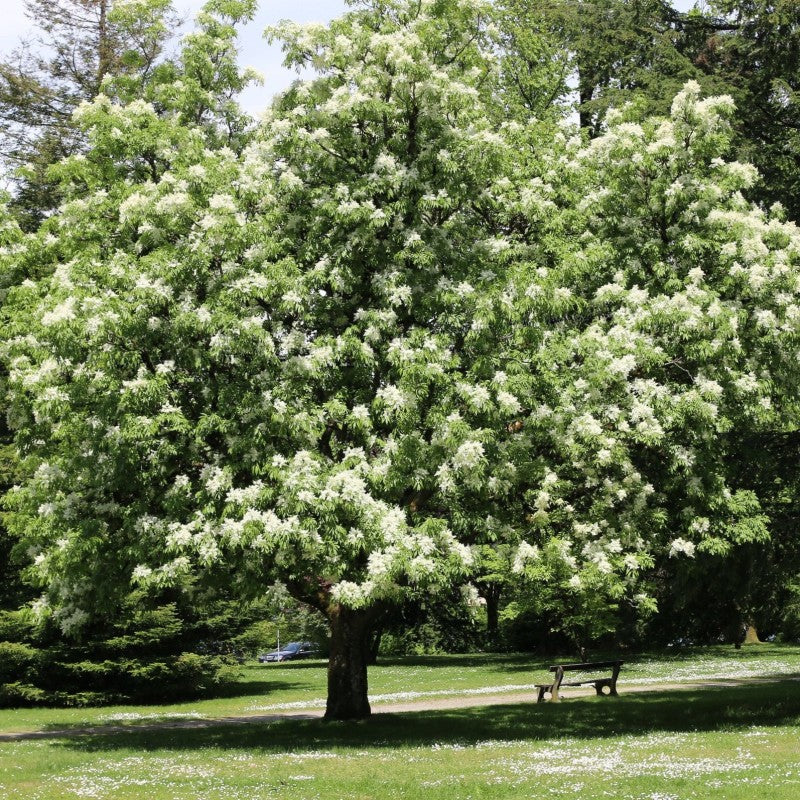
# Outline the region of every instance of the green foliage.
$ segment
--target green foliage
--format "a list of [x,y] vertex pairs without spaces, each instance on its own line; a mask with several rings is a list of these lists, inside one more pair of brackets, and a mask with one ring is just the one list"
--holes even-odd
[[48,705],[52,700],[52,695],[45,690],[30,684],[26,684],[16,681],[12,682],[0,684],[0,708],[15,708],[42,705]]
[[327,621],[320,611],[294,599],[283,584],[277,583],[268,588],[258,600],[243,609],[240,605],[236,606],[236,621],[226,618],[219,631],[219,639],[228,639],[233,626],[237,628],[237,634],[230,639],[230,645],[239,652],[253,657],[259,653],[276,648],[279,638],[282,644],[291,641],[312,641],[319,645],[323,653],[327,648],[328,628]]
[[[660,0],[595,0],[584,2],[566,0],[544,3],[532,3],[507,0],[500,4],[503,10],[503,30],[507,32],[514,87],[523,97],[536,98],[532,108],[542,114],[556,99],[562,103],[574,103],[580,118],[580,127],[593,137],[601,133],[608,110],[632,101],[647,114],[665,114],[672,99],[686,81],[704,77],[694,58],[691,33],[684,16],[675,11],[671,4]],[[548,85],[540,85],[543,76],[551,76]],[[710,81],[704,87],[710,90],[719,89]]]
[[[197,696],[235,678],[235,668],[231,660],[217,656],[182,651],[186,637],[176,638],[176,622],[174,609],[168,608],[145,614],[141,630],[135,630],[130,618],[124,622],[125,636],[112,636],[99,630],[79,644],[62,642],[53,632],[15,625],[13,630],[4,632],[9,640],[0,641],[0,696],[7,705],[26,703],[75,706],[136,700],[176,698]],[[10,640],[21,634],[25,637],[23,641]]]
[[[253,131],[231,98],[247,80],[235,67],[234,24],[253,14],[253,3],[210,2],[177,60],[156,67],[141,89],[122,76],[75,113],[88,149],[52,168],[66,202],[37,230],[0,254],[12,282],[5,307],[9,410],[20,460],[18,486],[8,493],[10,535],[30,560],[25,576],[45,593],[36,613],[80,644],[100,630],[109,653],[171,646],[120,667],[133,685],[174,668],[191,602],[224,592],[246,601],[275,581],[341,626],[332,663],[359,676],[366,708],[366,674],[360,651],[384,610],[436,597],[470,574],[497,611],[496,587],[519,583],[529,612],[551,617],[578,645],[654,610],[653,573],[683,561],[730,569],[771,534],[764,491],[737,466],[734,439],[797,430],[800,234],[795,226],[745,200],[759,177],[750,165],[730,160],[734,104],[729,96],[703,97],[699,84],[689,81],[659,117],[668,88],[646,84],[647,66],[663,57],[676,81],[687,64],[672,52],[673,20],[662,3],[560,5],[579,73],[583,120],[595,137],[589,142],[528,115],[549,89],[558,96],[571,55],[547,49],[548,20],[500,32],[493,6],[479,0],[374,0],[326,26],[283,23],[269,34],[283,43],[288,65],[313,67],[318,76],[288,89]],[[71,670],[119,685],[108,658],[86,658]],[[588,45],[581,25],[588,7],[601,11],[598,33],[611,50]],[[617,88],[638,101],[605,114]],[[640,22],[647,41],[628,35]]]
[[36,649],[19,642],[0,641],[0,682],[5,683],[19,677],[30,680],[30,676],[36,669],[39,654]]
[[666,114],[673,96],[688,79],[697,80],[708,94],[728,94],[734,98],[738,111],[734,121],[735,145],[741,159],[755,164],[764,178],[748,195],[768,205],[782,202],[792,219],[798,219],[798,79],[800,59],[800,13],[794,0],[774,2],[725,0],[699,5],[687,12],[676,10],[675,4],[658,0],[593,0],[587,3],[570,0],[534,4],[509,0],[501,4],[501,24],[507,50],[508,95],[542,116],[554,102],[573,103],[580,116],[580,127],[593,137],[603,131],[608,110],[632,102],[648,113]]
[[[661,614],[651,624],[649,634],[656,640],[668,641],[681,638],[702,642],[717,641],[720,637],[735,642],[743,624],[755,624],[760,633],[789,635],[793,603],[791,587],[800,567],[800,550],[796,530],[800,516],[795,465],[798,455],[796,434],[792,430],[757,431],[745,437],[734,431],[726,443],[730,449],[729,472],[732,485],[750,487],[746,492],[737,492],[739,511],[727,524],[734,534],[753,541],[739,541],[734,545],[711,539],[712,546],[694,560],[672,560],[660,563],[657,592]],[[753,504],[753,492],[759,498],[760,512]],[[769,533],[769,541],[763,537],[765,523]]]
[[163,48],[172,35],[176,20],[170,0],[146,0],[132,3],[109,0],[25,0],[25,9],[38,36],[34,44],[23,45],[0,63],[0,159],[5,172],[10,173],[15,185],[12,204],[15,214],[26,229],[33,230],[58,206],[62,196],[58,181],[48,172],[51,165],[72,154],[84,151],[86,142],[70,117],[81,102],[93,100],[110,76],[124,77],[128,85],[142,87],[162,59]]
[[480,605],[472,592],[457,592],[430,597],[425,600],[407,603],[383,616],[379,624],[378,653],[383,656],[422,655],[481,652],[491,649]]
[[787,641],[795,642],[800,641],[800,581],[795,580],[787,585],[788,595],[788,600],[782,610],[781,631],[782,637]]
[[197,697],[235,680],[237,673],[237,665],[225,657],[190,652],[168,652],[161,641],[157,649],[133,648],[124,650],[104,649],[105,642],[98,640],[81,646],[35,642],[35,646],[11,642],[0,642],[0,654],[3,660],[0,672],[0,702],[7,706],[34,704],[57,706],[84,706],[126,702],[161,701]]
[[728,24],[728,30],[710,31],[706,47],[703,52],[704,69],[711,73],[735,99],[739,112],[737,122],[737,144],[744,158],[751,161],[758,167],[764,178],[754,194],[766,204],[778,202],[785,206],[791,219],[800,219],[800,206],[797,201],[800,176],[798,161],[800,157],[800,43],[800,9],[794,0],[778,0],[772,3],[761,0],[721,0],[710,4]]

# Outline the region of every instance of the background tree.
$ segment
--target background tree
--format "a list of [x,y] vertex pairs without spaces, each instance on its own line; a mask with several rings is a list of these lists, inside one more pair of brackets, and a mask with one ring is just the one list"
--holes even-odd
[[564,0],[533,4],[508,0],[501,4],[500,24],[504,33],[509,84],[517,91],[509,93],[540,116],[551,102],[574,106],[579,113],[580,127],[593,137],[601,132],[607,110],[635,100],[646,113],[666,114],[673,97],[687,79],[697,80],[708,94],[730,94],[739,110],[734,121],[735,147],[741,159],[755,164],[764,178],[749,190],[748,197],[765,203],[782,202],[792,219],[798,219],[798,82],[800,50],[800,11],[793,0],[774,2],[721,0],[682,13],[666,0]]
[[[608,131],[574,154],[566,170],[577,197],[558,259],[549,265],[528,264],[520,274],[520,306],[527,324],[518,328],[530,354],[530,393],[518,393],[534,411],[524,426],[540,473],[539,487],[530,492],[533,527],[518,555],[517,569],[535,579],[537,570],[550,574],[554,560],[570,565],[569,586],[594,591],[596,572],[604,574],[614,596],[642,604],[643,611],[652,610],[652,600],[640,591],[637,573],[647,573],[658,559],[692,557],[697,551],[720,567],[747,564],[751,552],[769,539],[767,504],[755,475],[745,476],[731,441],[764,434],[793,436],[797,429],[798,229],[746,202],[741,195],[757,179],[753,167],[724,159],[733,134],[725,119],[734,110],[731,98],[700,99],[698,84],[689,84],[675,99],[669,119],[638,120],[634,109],[607,118]],[[539,187],[540,206],[553,192]]]
[[800,166],[800,7],[791,0],[765,2],[761,0],[721,0],[710,5],[720,15],[716,29],[710,29],[702,55],[704,68],[725,84],[727,92],[733,96],[738,110],[736,127],[741,157],[755,163],[763,177],[753,195],[767,204],[778,201],[785,206],[790,217],[797,221],[800,217],[798,198]]
[[479,595],[483,600],[485,606],[486,620],[487,645],[497,647],[500,642],[500,608],[508,588],[512,582],[511,565],[512,545],[508,542],[515,537],[507,535],[504,542],[499,544],[483,543],[475,546],[475,572],[474,581]]
[[[662,640],[684,638],[699,642],[713,642],[724,636],[728,641],[735,641],[745,626],[754,626],[763,634],[793,636],[795,628],[785,622],[793,614],[792,587],[800,573],[800,552],[796,535],[798,515],[798,491],[795,465],[798,454],[797,433],[792,429],[758,431],[748,436],[732,435],[726,445],[730,452],[731,478],[739,487],[753,490],[759,499],[770,531],[770,540],[746,544],[730,552],[699,554],[693,561],[666,559],[658,566],[663,572],[658,578],[659,618],[653,621],[651,635]],[[714,580],[724,574],[725,580]]]
[[12,179],[13,191],[12,205],[25,229],[34,229],[59,203],[58,181],[48,175],[49,166],[82,149],[85,143],[78,128],[72,122],[72,114],[81,102],[91,100],[100,92],[107,76],[127,75],[142,89],[160,58],[177,22],[170,0],[143,0],[139,2],[115,2],[111,0],[25,0],[25,9],[37,34],[0,63],[0,156],[3,170]]
[[[548,90],[535,92],[535,97],[574,106],[578,112],[580,127],[592,137],[600,134],[607,109],[636,98],[647,113],[666,113],[674,96],[687,80],[703,76],[694,59],[692,25],[687,23],[688,16],[676,12],[670,3],[662,0],[555,0],[539,4],[508,0],[502,3],[502,26],[508,38],[509,61],[513,68],[514,82],[524,97],[530,91],[525,88],[526,74],[540,79],[549,73]],[[550,71],[541,69],[546,63]],[[708,90],[716,88],[709,82]]]

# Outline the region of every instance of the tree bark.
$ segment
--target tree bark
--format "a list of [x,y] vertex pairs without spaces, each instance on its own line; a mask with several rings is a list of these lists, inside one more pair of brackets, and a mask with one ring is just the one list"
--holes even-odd
[[486,601],[487,625],[487,632],[489,640],[492,644],[496,644],[499,639],[499,605],[502,588],[499,583],[487,583],[478,589]]
[[367,663],[369,667],[377,663],[383,632],[383,627],[379,625],[376,630],[372,631],[368,637],[367,658]]
[[369,616],[366,611],[349,609],[335,604],[327,612],[331,630],[330,655],[328,670],[328,693],[325,719],[332,720],[364,719],[370,716],[371,712],[367,691],[367,676],[369,621]]
[[99,7],[98,34],[97,65],[97,71],[95,84],[93,95],[99,94],[101,88],[103,79],[111,70],[113,55],[112,45],[110,38],[108,27],[108,0],[100,0]]
[[594,88],[579,66],[579,103],[578,107],[579,123],[580,128],[589,132],[591,138],[594,138],[595,121],[592,114],[587,110],[587,104],[591,101]]

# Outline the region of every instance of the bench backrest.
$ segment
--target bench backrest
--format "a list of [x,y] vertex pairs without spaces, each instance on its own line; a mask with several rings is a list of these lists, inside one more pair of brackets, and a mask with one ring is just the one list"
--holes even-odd
[[606,662],[596,662],[578,663],[549,666],[549,671],[554,672],[559,670],[566,671],[580,671],[589,672],[593,670],[611,669],[620,667],[624,662],[622,661],[610,661]]

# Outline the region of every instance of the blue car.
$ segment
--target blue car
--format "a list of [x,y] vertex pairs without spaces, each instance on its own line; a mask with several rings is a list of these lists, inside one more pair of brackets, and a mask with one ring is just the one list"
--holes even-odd
[[320,654],[320,650],[318,646],[311,642],[291,642],[278,650],[273,651],[269,653],[259,655],[257,660],[261,663],[280,662],[297,659],[318,657]]

